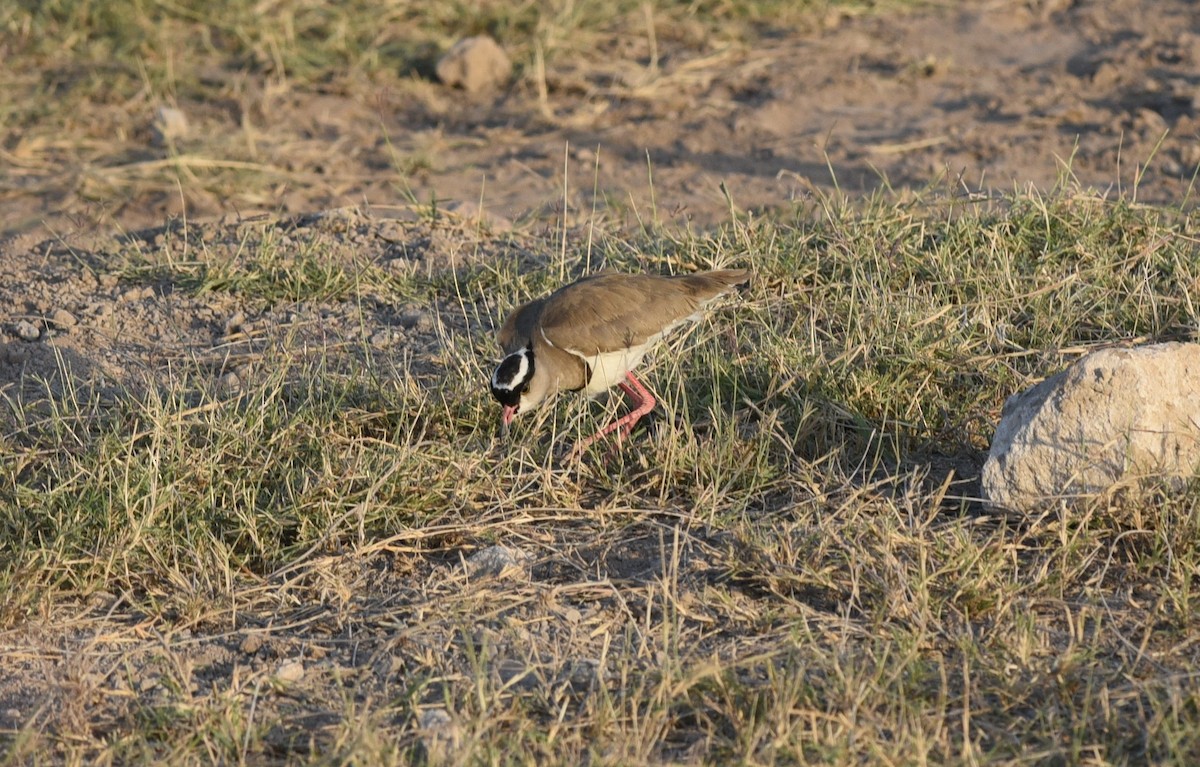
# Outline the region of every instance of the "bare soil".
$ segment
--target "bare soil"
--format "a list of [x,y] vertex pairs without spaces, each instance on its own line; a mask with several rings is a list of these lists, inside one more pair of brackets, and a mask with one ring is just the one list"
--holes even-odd
[[[1048,191],[1060,180],[1170,206],[1190,204],[1200,149],[1200,6],[1188,0],[985,1],[898,15],[829,18],[822,30],[801,34],[769,29],[754,47],[701,51],[688,44],[687,29],[660,33],[656,69],[647,39],[611,39],[604,48],[548,71],[546,102],[529,81],[474,98],[420,82],[402,100],[391,94],[261,93],[253,106],[261,152],[289,173],[272,200],[217,199],[199,192],[139,190],[100,206],[79,194],[72,168],[47,168],[39,193],[3,199],[6,242],[0,249],[0,388],[10,401],[37,401],[61,392],[64,374],[118,392],[151,380],[175,360],[211,357],[213,379],[234,388],[253,373],[253,359],[270,343],[351,350],[365,325],[380,353],[436,367],[437,337],[432,320],[470,323],[451,308],[336,301],[267,311],[219,292],[192,295],[164,283],[123,278],[133,252],[176,246],[181,236],[235,253],[250,229],[299,238],[328,238],[370,264],[432,271],[480,255],[476,235],[431,226],[406,213],[397,187],[407,186],[417,202],[482,203],[493,228],[579,224],[594,218],[712,227],[728,217],[730,199],[737,208],[779,212],[792,200],[837,190],[848,195],[941,184],[973,194],[1028,186]],[[277,719],[279,754],[308,747],[309,736],[344,715],[346,701],[385,695],[388,683],[416,666],[452,675],[459,627],[435,620],[452,603],[487,605],[498,597],[449,556],[442,561],[411,556],[400,538],[348,562],[334,559],[304,575],[332,596],[320,606],[288,597],[289,579],[262,585],[278,592],[267,614],[243,613],[226,630],[178,628],[159,637],[109,594],[0,634],[0,728],[47,727],[74,732],[83,720],[97,739],[123,732],[135,700],[150,700],[179,678],[204,691],[238,692],[252,680],[293,675],[281,665],[297,659],[306,669],[280,696],[256,695],[258,716]],[[535,650],[621,631],[650,608],[638,586],[661,576],[662,533],[683,535],[680,588],[697,595],[715,564],[736,557],[715,541],[649,516],[632,525],[622,551],[588,548],[596,521],[569,523],[555,545],[569,544],[560,556],[524,575],[504,599],[559,602],[565,629],[535,628],[525,647],[496,634],[497,672],[551,688],[593,684],[590,667],[539,668]],[[233,130],[239,116],[198,107],[189,114],[195,130]],[[137,232],[185,213],[187,235],[172,227]],[[724,620],[709,605],[689,605],[701,622]],[[581,640],[565,656],[596,657],[601,650]],[[399,179],[395,157],[412,160]],[[78,627],[69,616],[90,615],[85,628]],[[602,589],[587,574],[609,574]],[[521,528],[536,547],[537,530]],[[413,659],[436,656],[432,667]]]
[[[736,206],[775,211],[792,199],[835,188],[852,197],[884,187],[909,188],[950,181],[971,192],[1033,187],[1045,190],[1064,178],[1082,187],[1134,195],[1141,201],[1174,205],[1188,200],[1200,153],[1200,9],[1185,0],[1143,3],[1132,0],[986,0],[920,12],[853,17],[831,14],[820,31],[765,29],[756,44],[713,48],[699,31],[672,27],[659,30],[652,49],[649,37],[601,39],[594,47],[556,62],[546,73],[544,101],[532,75],[505,89],[472,96],[421,80],[402,92],[310,93],[247,82],[231,86],[230,104],[180,104],[194,135],[227,136],[230,144],[252,142],[261,167],[279,178],[271,194],[231,192],[221,197],[184,186],[158,189],[135,178],[166,162],[166,149],[150,147],[149,114],[97,118],[128,138],[109,168],[41,168],[22,182],[39,193],[7,198],[0,233],[63,235],[84,229],[128,231],[160,224],[172,214],[200,220],[226,214],[297,214],[347,206],[404,204],[405,192],[421,202],[477,203],[506,220],[539,223],[565,208],[570,223],[606,214],[627,223],[635,218],[712,225],[729,215],[723,183]],[[94,200],[107,179],[119,178],[107,200]]]

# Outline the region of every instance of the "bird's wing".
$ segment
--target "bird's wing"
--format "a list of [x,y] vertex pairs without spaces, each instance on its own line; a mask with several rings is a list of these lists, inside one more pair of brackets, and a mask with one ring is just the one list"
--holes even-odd
[[705,295],[681,279],[652,275],[601,274],[578,281],[552,295],[540,318],[540,330],[551,345],[588,357],[642,345],[675,323],[695,313],[706,300],[717,294]]

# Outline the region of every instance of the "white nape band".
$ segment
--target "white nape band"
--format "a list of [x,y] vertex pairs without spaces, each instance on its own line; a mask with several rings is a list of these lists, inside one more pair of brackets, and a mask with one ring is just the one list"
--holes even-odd
[[516,373],[511,380],[504,382],[499,381],[497,377],[500,371],[504,366],[504,361],[494,370],[491,382],[492,388],[507,391],[511,391],[515,389],[523,383],[529,371],[529,364],[526,348],[523,348],[505,358],[505,361],[512,356],[520,356],[520,363]]

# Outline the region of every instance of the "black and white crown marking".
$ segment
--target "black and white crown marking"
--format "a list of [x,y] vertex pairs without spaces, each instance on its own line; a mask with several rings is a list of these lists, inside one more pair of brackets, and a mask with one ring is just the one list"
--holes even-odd
[[504,358],[496,368],[491,378],[491,393],[500,403],[507,406],[516,406],[533,375],[535,367],[532,346],[528,345]]

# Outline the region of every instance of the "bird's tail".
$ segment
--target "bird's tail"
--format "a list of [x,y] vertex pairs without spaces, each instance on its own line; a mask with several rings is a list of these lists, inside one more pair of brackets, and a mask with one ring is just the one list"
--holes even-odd
[[732,288],[749,282],[753,275],[749,269],[724,269],[685,276],[681,278],[693,293],[702,301],[714,298]]

